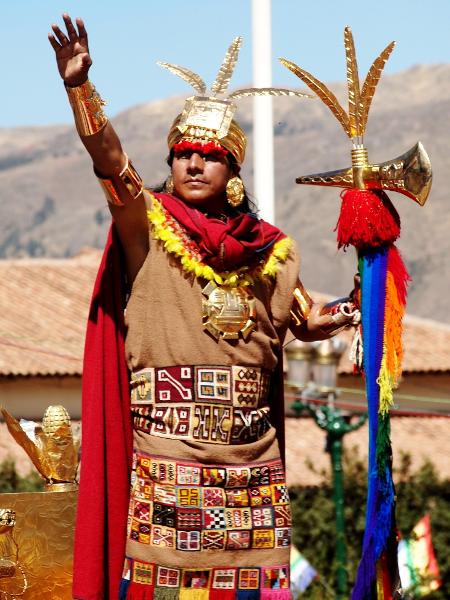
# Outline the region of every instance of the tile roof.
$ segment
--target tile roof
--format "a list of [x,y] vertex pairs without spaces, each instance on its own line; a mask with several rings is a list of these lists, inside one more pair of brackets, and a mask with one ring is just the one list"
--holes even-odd
[[3,283],[0,287],[0,375],[19,376],[81,375],[84,337],[91,293],[100,258],[99,250],[86,250],[72,259],[17,259],[0,261],[0,279]]
[[[404,319],[404,329],[403,336],[404,352],[403,373],[413,372],[417,373],[424,372],[450,372],[450,325],[444,324],[427,319],[406,315]],[[339,373],[353,373],[353,365],[348,357],[348,352],[345,352],[340,362]],[[341,334],[348,344],[351,344],[352,334],[348,331]]]
[[[395,468],[399,466],[402,452],[408,453],[412,460],[412,471],[416,472],[427,459],[434,464],[440,477],[444,479],[450,479],[450,418],[442,417],[391,417],[391,435],[393,451],[394,479],[395,479]],[[320,471],[330,472],[330,456],[325,451],[326,434],[309,418],[286,418],[286,443],[287,481],[289,486],[301,485],[299,486],[317,485],[321,483]],[[347,434],[344,438],[344,448],[367,462],[368,430],[366,423],[360,430]],[[312,463],[316,472],[312,472],[307,466],[308,461]]]
[[[98,250],[87,249],[71,259],[16,259],[0,260],[0,276],[2,283],[0,287],[0,376],[44,376],[81,375],[85,327],[91,293],[101,254]],[[450,326],[429,320],[408,316],[405,319],[404,335],[405,349],[404,372],[450,372]],[[345,352],[338,369],[342,373],[352,373],[352,366]],[[331,298],[322,294],[312,293],[318,301],[326,301]],[[351,332],[339,334],[350,344]]]

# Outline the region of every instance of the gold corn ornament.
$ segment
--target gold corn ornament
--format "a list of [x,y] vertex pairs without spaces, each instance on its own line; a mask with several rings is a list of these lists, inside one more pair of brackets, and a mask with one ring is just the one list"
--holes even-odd
[[73,535],[77,500],[77,477],[79,441],[74,439],[69,416],[64,406],[49,406],[45,412],[41,427],[34,424],[34,434],[31,440],[21,425],[4,407],[1,411],[9,431],[19,445],[23,448],[47,483],[45,491],[37,492],[4,493],[0,495],[0,599],[46,600],[50,598],[72,598]]
[[73,437],[70,419],[65,407],[59,406],[48,406],[44,415],[41,428],[36,427],[35,434],[35,442],[30,439],[20,424],[6,409],[2,408],[1,412],[9,431],[16,441],[25,451],[42,477],[46,480],[48,489],[76,489],[76,478],[78,466],[78,453],[80,442]]

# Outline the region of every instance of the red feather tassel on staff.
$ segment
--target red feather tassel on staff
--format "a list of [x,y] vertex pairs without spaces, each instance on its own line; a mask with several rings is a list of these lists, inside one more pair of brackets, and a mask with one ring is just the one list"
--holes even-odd
[[338,246],[346,248],[351,245],[358,249],[377,247],[386,243],[392,243],[400,236],[400,218],[388,196],[381,190],[369,190],[349,189],[341,193],[342,202],[339,218],[336,226]]

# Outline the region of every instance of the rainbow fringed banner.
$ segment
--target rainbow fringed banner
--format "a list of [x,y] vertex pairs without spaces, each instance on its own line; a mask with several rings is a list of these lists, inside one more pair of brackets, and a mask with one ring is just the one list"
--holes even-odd
[[[409,277],[402,260],[394,244],[400,233],[400,219],[384,190],[389,190],[401,193],[423,206],[430,192],[432,180],[431,163],[425,150],[420,142],[397,158],[377,164],[371,164],[363,141],[372,100],[386,62],[396,44],[392,41],[372,63],[361,87],[352,32],[347,26],[344,33],[348,95],[348,112],[343,108],[334,94],[323,82],[291,61],[281,58],[280,62],[305,83],[331,111],[352,143],[352,166],[340,170],[297,177],[296,182],[300,184],[338,187],[343,188],[341,211],[337,226],[338,247],[354,246],[357,250],[361,285],[363,368],[365,372],[369,419],[369,477],[366,528],[363,545],[363,552],[352,596],[353,600],[383,600],[401,598],[401,592],[398,574],[396,533],[394,511],[394,488],[392,480],[389,409],[393,402],[393,392],[401,372],[402,352],[401,332],[406,300],[406,288]],[[355,356],[360,357],[359,345],[355,344]]]
[[394,504],[395,495],[392,474],[389,409],[393,402],[393,390],[396,386],[401,373],[402,351],[402,322],[406,301],[406,288],[409,277],[399,252],[394,244],[400,233],[400,218],[386,194],[382,190],[353,190],[343,191],[341,212],[337,227],[338,247],[354,246],[358,253],[358,268],[361,280],[360,302],[362,318],[363,368],[365,379],[369,418],[369,440],[368,491],[365,532],[362,555],[352,596],[353,600],[393,600],[399,585],[397,562],[397,545]]

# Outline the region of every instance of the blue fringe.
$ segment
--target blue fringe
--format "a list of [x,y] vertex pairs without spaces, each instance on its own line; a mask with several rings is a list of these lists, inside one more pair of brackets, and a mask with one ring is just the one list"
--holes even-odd
[[384,475],[379,487],[380,504],[377,511],[376,525],[373,534],[373,542],[374,546],[375,560],[378,560],[386,546],[387,541],[391,532],[394,506],[394,487],[390,468],[386,467]]
[[383,352],[385,299],[386,289],[387,257],[387,248],[385,247],[363,254],[363,275],[361,284],[362,328],[364,355],[364,367],[369,418],[369,463],[368,470],[369,474],[366,522],[365,542],[371,537],[371,530],[374,525],[373,520],[378,484],[378,475],[376,469],[376,443],[378,428],[379,388],[377,381],[380,371]]
[[126,600],[127,596],[127,591],[130,584],[130,580],[124,579],[122,579],[120,584],[119,593],[119,600]]
[[239,600],[260,600],[260,594],[259,590],[237,590],[236,595],[236,599]]
[[377,383],[383,355],[384,324],[388,246],[360,253],[360,258],[362,262],[361,301],[363,346],[369,421],[368,492],[366,514],[366,526],[363,544],[362,555],[351,600],[373,600],[376,596],[376,563],[386,545],[392,522],[393,488],[389,468],[380,481],[376,456],[376,445],[378,430],[379,388]]
[[374,582],[376,582],[376,563],[371,544],[364,552],[358,567],[358,573],[356,582],[352,592],[352,600],[358,599],[359,600],[372,600],[376,599],[376,595],[372,595]]

